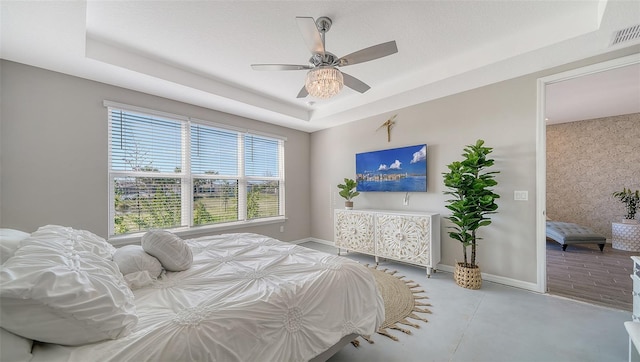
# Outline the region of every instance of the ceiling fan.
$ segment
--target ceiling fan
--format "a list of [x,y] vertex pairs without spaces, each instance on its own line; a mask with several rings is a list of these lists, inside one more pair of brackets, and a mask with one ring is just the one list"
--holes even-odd
[[343,84],[350,88],[362,93],[370,89],[368,85],[356,78],[340,71],[336,68],[372,61],[398,52],[395,40],[368,47],[339,58],[325,49],[325,33],[329,31],[333,21],[327,17],[321,17],[316,20],[310,17],[295,17],[305,42],[312,55],[307,65],[282,64],[252,64],[251,67],[255,70],[275,71],[290,70],[309,70],[304,86],[298,94],[296,98],[303,98],[310,94],[317,98],[329,98],[339,92],[342,88]]

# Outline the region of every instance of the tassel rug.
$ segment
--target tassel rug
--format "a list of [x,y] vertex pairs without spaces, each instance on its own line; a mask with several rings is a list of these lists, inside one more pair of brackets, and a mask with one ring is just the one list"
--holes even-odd
[[[417,283],[411,280],[405,280],[403,276],[396,276],[397,271],[392,271],[388,269],[378,269],[377,265],[372,267],[367,264],[376,281],[379,290],[383,298],[385,306],[385,320],[378,330],[377,333],[398,341],[398,338],[390,333],[390,330],[396,330],[411,335],[413,332],[405,327],[421,328],[415,321],[427,322],[427,319],[415,313],[431,313],[430,309],[424,308],[432,305],[421,301],[429,298],[423,295],[424,292]],[[362,337],[370,343],[373,343],[370,338]]]

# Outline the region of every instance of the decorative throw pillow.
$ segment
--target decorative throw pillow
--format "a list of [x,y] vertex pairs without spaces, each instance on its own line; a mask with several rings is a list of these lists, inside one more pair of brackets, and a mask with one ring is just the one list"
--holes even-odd
[[30,234],[19,230],[2,228],[4,229],[0,229],[0,264],[3,264],[7,260],[13,255],[20,245],[20,242],[30,236]]
[[[72,247],[76,250],[89,251],[103,258],[111,260],[116,248],[114,247],[103,238],[95,234],[85,230],[79,230],[68,227],[53,225],[47,225],[39,228],[30,239],[34,239],[39,243],[49,244],[53,243],[58,246],[63,245]],[[22,242],[23,246],[28,240]]]
[[158,259],[145,252],[141,245],[128,245],[117,249],[113,256],[113,260],[118,266],[121,273],[125,276],[129,274],[143,271],[147,271],[152,278],[156,278],[162,273],[162,266]]
[[170,232],[163,230],[152,230],[144,234],[141,241],[142,247],[147,253],[157,258],[167,271],[182,271],[190,268],[193,262],[193,254],[188,244],[178,236]]
[[133,294],[124,281],[115,263],[91,252],[75,249],[74,244],[50,245],[34,242],[20,247],[12,258],[5,263],[0,270],[0,326],[13,333],[33,340],[64,345],[80,345],[108,339],[115,339],[127,335],[137,323]]

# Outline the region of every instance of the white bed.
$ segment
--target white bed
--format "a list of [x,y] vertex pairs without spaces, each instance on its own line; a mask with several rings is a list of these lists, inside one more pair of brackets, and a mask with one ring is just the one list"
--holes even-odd
[[[384,320],[384,306],[372,275],[364,266],[345,258],[282,242],[265,236],[244,233],[204,237],[185,241],[193,255],[193,264],[186,270],[178,272],[167,272],[149,285],[132,291],[137,322],[128,321],[128,328],[114,338],[82,345],[66,346],[49,343],[33,343],[32,361],[308,361],[328,350],[349,335],[372,335]],[[11,267],[15,268],[17,262],[9,258],[2,269],[2,304],[16,295],[4,290]],[[15,252],[18,258],[22,246]]]

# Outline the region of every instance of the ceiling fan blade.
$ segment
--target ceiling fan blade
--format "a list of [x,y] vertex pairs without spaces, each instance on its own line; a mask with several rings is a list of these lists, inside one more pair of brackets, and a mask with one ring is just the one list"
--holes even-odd
[[369,90],[370,88],[371,87],[358,79],[343,72],[342,72],[344,84],[348,87],[361,93],[363,93]]
[[347,55],[343,57],[338,60],[338,66],[344,66],[356,64],[365,62],[387,56],[398,52],[397,46],[395,41],[391,41],[389,42],[383,43],[366,48]]
[[297,23],[306,44],[312,54],[324,54],[325,52],[324,43],[315,21],[310,17],[296,17]]
[[296,70],[306,70],[314,68],[310,65],[303,65],[281,64],[252,64],[251,66],[254,70],[265,71],[273,71]]
[[303,86],[299,93],[298,92],[297,98],[304,98],[308,95],[308,91],[307,91],[305,86]]

